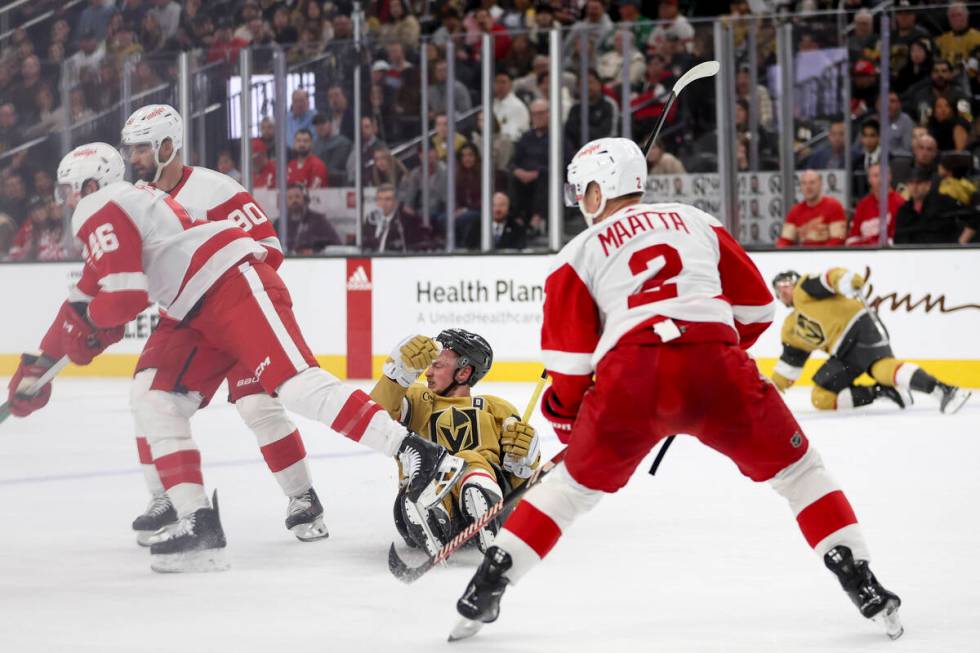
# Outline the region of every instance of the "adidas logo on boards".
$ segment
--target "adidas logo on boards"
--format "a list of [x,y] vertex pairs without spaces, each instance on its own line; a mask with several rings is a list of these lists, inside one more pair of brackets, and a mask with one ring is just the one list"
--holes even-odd
[[372,289],[372,284],[363,266],[358,266],[350,276],[347,282],[347,290],[352,291],[366,291]]

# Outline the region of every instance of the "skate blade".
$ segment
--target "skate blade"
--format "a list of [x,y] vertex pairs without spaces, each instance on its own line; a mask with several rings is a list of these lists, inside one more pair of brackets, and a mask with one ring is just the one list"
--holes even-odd
[[899,606],[894,602],[890,602],[888,606],[871,620],[879,625],[884,629],[886,634],[891,640],[895,640],[901,637],[904,633],[904,628],[899,619],[898,614]]
[[453,642],[469,638],[477,634],[484,625],[482,621],[476,621],[464,618],[460,618],[449,635],[448,641]]
[[465,460],[455,456],[447,456],[440,466],[440,470],[437,476],[422,492],[417,502],[422,507],[429,508],[443,499],[452,489],[463,472],[465,465]]
[[322,518],[317,518],[312,522],[304,524],[298,524],[289,529],[295,536],[299,540],[303,542],[312,542],[321,540],[329,537],[329,533]]
[[949,415],[956,413],[960,409],[972,395],[972,392],[959,390],[946,406],[942,413]]
[[137,542],[140,546],[149,547],[165,540],[168,528],[175,525],[178,522],[174,522],[171,524],[166,525],[155,531],[137,531]]
[[151,569],[158,573],[200,573],[224,571],[230,567],[225,548],[209,549],[185,553],[169,554],[157,554],[151,556]]

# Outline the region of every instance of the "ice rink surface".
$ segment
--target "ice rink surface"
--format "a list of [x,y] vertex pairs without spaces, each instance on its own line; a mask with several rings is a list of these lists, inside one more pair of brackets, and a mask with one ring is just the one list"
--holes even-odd
[[[873,551],[872,567],[885,585],[901,595],[906,636],[894,643],[860,617],[830,573],[805,544],[784,501],[768,487],[744,480],[730,462],[689,438],[678,438],[655,479],[646,474],[649,457],[625,491],[606,499],[570,531],[545,562],[505,596],[501,618],[471,640],[450,645],[444,641],[455,619],[454,605],[479,558],[472,551],[406,587],[388,573],[385,552],[397,534],[390,519],[396,472],[391,462],[315,424],[299,420],[332,536],[323,542],[301,543],[283,528],[286,501],[262,461],[255,443],[231,406],[220,402],[194,417],[195,433],[203,451],[206,485],[218,489],[232,567],[227,573],[163,576],[150,571],[148,551],[137,546],[128,524],[145,507],[146,492],[136,464],[125,380],[58,379],[50,406],[26,420],[9,419],[0,429],[0,652],[38,651],[237,651],[504,651],[821,652],[825,651],[980,652],[980,399],[974,397],[957,416],[942,416],[928,396],[905,412],[877,406],[845,415],[819,414],[809,407],[807,389],[793,390],[788,399],[815,446],[850,497]],[[523,408],[532,385],[484,383],[481,392],[501,395]],[[543,452],[553,454],[560,444],[546,428]]]

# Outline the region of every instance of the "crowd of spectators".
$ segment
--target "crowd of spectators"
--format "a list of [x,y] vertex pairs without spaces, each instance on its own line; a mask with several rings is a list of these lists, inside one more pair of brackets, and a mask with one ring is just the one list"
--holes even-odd
[[[627,116],[634,135],[647,133],[660,118],[673,81],[693,64],[715,56],[712,19],[729,21],[738,57],[732,102],[739,170],[775,170],[781,131],[769,73],[775,62],[775,19],[752,17],[748,2],[702,3],[683,0],[365,0],[364,46],[355,47],[351,0],[89,0],[65,9],[62,3],[38,0],[12,11],[13,26],[52,12],[50,17],[14,31],[0,48],[0,258],[54,260],[71,254],[70,240],[62,231],[63,211],[44,187],[64,147],[91,140],[117,141],[124,77],[140,100],[176,103],[176,52],[193,51],[195,67],[213,67],[215,83],[202,89],[209,102],[228,103],[226,77],[234,73],[239,51],[251,46],[256,73],[272,72],[273,45],[283,52],[291,72],[304,73],[304,81],[290,93],[284,125],[275,125],[268,105],[252,143],[251,182],[254,188],[276,188],[277,137],[285,141],[288,223],[295,253],[317,253],[330,244],[352,245],[355,237],[331,225],[331,216],[310,210],[310,190],[351,187],[357,174],[376,199],[365,215],[359,238],[368,251],[444,249],[450,219],[457,248],[479,248],[482,199],[481,162],[489,156],[493,171],[492,241],[498,249],[547,245],[550,133],[550,31],[561,27],[563,59],[559,84],[562,149],[566,160],[588,139],[621,134]],[[878,17],[870,0],[843,0],[850,26],[841,35],[835,15],[808,13],[839,9],[839,0],[801,0],[790,5],[798,53],[845,48],[853,104],[837,114],[801,111],[793,130],[799,169],[853,169],[854,202],[876,192],[871,176],[880,159],[882,130],[887,134],[893,181],[902,198],[913,196],[925,169],[932,173],[930,190],[969,207],[976,203],[967,193],[980,133],[974,102],[980,32],[972,28],[969,10],[959,2],[943,10],[920,10],[907,0],[894,3],[887,121],[878,115],[881,53]],[[707,83],[686,93],[667,115],[664,133],[649,155],[651,174],[716,171],[715,88]],[[226,110],[206,117],[207,156],[192,163],[210,166],[241,180],[238,143],[232,138]],[[844,224],[823,229],[830,244],[871,233],[870,215],[843,206]],[[492,106],[481,107],[482,34],[493,36]],[[966,151],[969,164],[944,167],[937,165],[951,151]],[[355,115],[354,78],[361,69],[361,119]],[[967,216],[954,240],[973,238]],[[483,128],[492,130],[492,151],[483,152]],[[798,227],[795,239],[811,243],[808,227]],[[426,107],[422,106],[422,78],[428,79]],[[356,130],[360,132],[361,152],[355,152]]]

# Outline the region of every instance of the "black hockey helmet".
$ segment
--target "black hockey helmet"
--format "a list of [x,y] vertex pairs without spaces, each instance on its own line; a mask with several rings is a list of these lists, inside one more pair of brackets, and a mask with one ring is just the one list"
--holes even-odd
[[435,338],[443,347],[456,353],[458,357],[457,369],[461,369],[467,366],[471,366],[473,370],[466,384],[472,386],[482,379],[489,371],[493,361],[493,350],[487,341],[479,335],[462,329],[453,328],[441,331]]
[[777,274],[773,277],[771,283],[773,288],[775,289],[780,285],[786,283],[790,283],[795,287],[801,277],[801,275],[795,271],[791,270],[784,271]]

